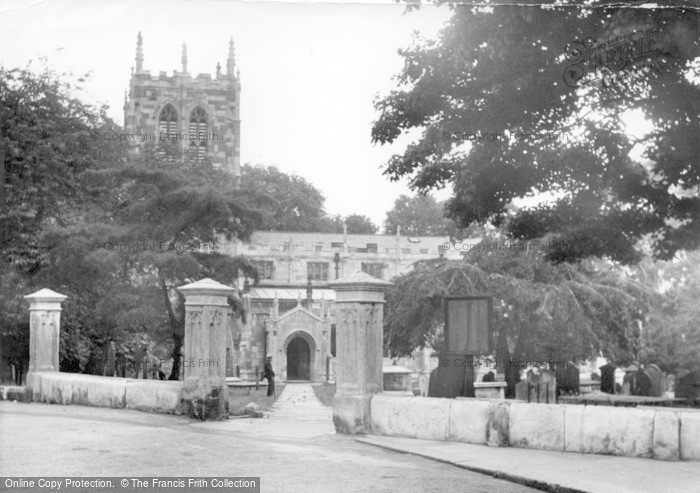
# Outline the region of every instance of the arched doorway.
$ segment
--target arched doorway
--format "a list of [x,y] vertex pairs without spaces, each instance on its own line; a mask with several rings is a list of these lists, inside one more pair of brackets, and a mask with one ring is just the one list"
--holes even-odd
[[311,351],[308,343],[304,338],[297,336],[288,343],[287,350],[287,380],[311,380],[310,367],[310,363]]

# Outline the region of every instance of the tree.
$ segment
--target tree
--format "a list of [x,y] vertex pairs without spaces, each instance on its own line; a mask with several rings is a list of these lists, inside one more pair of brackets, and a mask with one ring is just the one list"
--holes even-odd
[[444,235],[457,236],[458,232],[455,223],[445,217],[444,204],[440,203],[430,195],[417,194],[411,197],[403,194],[395,200],[393,208],[387,212],[384,227],[384,234],[395,234],[400,225],[401,234],[411,236],[440,236]]
[[[580,361],[602,354],[615,361],[631,361],[633,349],[628,332],[649,310],[657,296],[653,290],[639,283],[628,273],[608,262],[587,260],[579,264],[552,264],[544,260],[543,246],[534,242],[509,245],[503,235],[488,235],[479,243],[483,248],[472,248],[461,261],[436,259],[419,263],[414,271],[395,278],[387,296],[384,337],[387,348],[394,354],[408,354],[417,347],[431,346],[438,349],[444,346],[442,328],[444,323],[443,300],[445,296],[492,294],[494,300],[495,357],[501,361],[528,361],[541,360]],[[506,376],[511,392],[519,377],[519,366],[507,369]]]
[[[422,129],[421,138],[387,163],[385,173],[392,181],[407,177],[413,189],[423,192],[452,185],[453,195],[447,204],[449,215],[462,226],[488,223],[505,225],[510,236],[523,241],[553,236],[559,247],[548,253],[548,260],[574,261],[591,256],[607,257],[630,264],[643,258],[637,241],[651,235],[656,258],[669,259],[679,250],[700,247],[700,169],[698,162],[700,123],[700,64],[700,24],[697,12],[685,9],[663,10],[553,7],[549,6],[481,8],[448,3],[455,13],[436,41],[423,42],[401,52],[405,62],[397,89],[375,103],[381,113],[372,130],[373,142],[392,143],[403,131]],[[617,73],[612,62],[598,69],[607,79],[586,84],[578,72],[591,65],[573,63],[579,49],[584,54],[590,47],[584,40],[590,37],[602,43],[621,33],[635,32],[653,36],[654,54],[631,61]],[[640,112],[653,128],[640,138],[633,138],[624,121],[630,111]],[[550,199],[509,214],[508,209],[513,200],[543,196]],[[610,85],[612,78],[632,74],[632,68],[645,76]],[[642,159],[630,157],[631,151],[642,151]],[[581,87],[571,88],[564,81]]]
[[643,326],[639,342],[641,357],[645,362],[656,363],[664,371],[676,373],[681,370],[694,371],[700,369],[700,306],[698,302],[698,293],[700,293],[700,256],[696,251],[680,259],[676,259],[672,262],[658,263],[651,267],[656,271],[653,284],[666,291],[662,302],[656,305]]
[[329,217],[326,225],[322,227],[321,232],[334,233],[343,233],[343,225],[346,226],[348,234],[368,235],[376,234],[379,229],[372,221],[369,217],[358,214],[352,214],[345,216],[338,215]]
[[65,74],[61,75],[44,68],[36,73],[31,67],[0,70],[0,261],[7,262],[28,272],[36,271],[41,260],[37,237],[47,224],[65,224],[70,221],[69,215],[77,213],[77,208],[85,192],[78,179],[81,172],[115,158],[114,144],[106,142],[97,143],[90,137],[115,125],[106,115],[106,107],[97,108],[84,103],[74,95],[77,89],[76,85],[67,81]]
[[241,167],[241,188],[251,206],[261,211],[262,215],[261,220],[257,225],[258,229],[269,230],[303,232],[316,232],[326,227],[326,215],[324,207],[325,198],[318,189],[301,177],[284,173],[275,166],[245,165]]
[[[246,258],[228,256],[218,251],[220,239],[249,239],[255,225],[260,224],[261,216],[250,204],[256,196],[237,186],[233,176],[189,155],[185,156],[164,152],[152,145],[146,145],[137,156],[131,156],[123,166],[89,173],[89,181],[101,189],[112,210],[111,222],[101,231],[95,245],[118,245],[124,254],[129,281],[135,284],[150,284],[157,287],[172,340],[173,369],[169,379],[178,379],[184,333],[184,300],[177,287],[207,276],[229,285],[239,274],[257,281],[257,270]],[[230,296],[229,303],[241,318],[246,317],[238,297]]]

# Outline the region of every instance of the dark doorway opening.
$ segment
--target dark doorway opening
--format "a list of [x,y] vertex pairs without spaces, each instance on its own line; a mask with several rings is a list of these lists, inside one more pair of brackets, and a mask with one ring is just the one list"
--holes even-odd
[[296,337],[288,344],[287,351],[287,380],[310,380],[310,348],[308,343],[301,337]]

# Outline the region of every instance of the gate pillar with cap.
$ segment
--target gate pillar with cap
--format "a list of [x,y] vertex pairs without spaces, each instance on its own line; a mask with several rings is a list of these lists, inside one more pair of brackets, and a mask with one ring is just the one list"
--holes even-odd
[[226,335],[228,316],[231,310],[227,300],[228,296],[235,292],[234,288],[219,283],[208,278],[177,288],[185,297],[185,324],[183,364],[184,382],[181,401],[181,410],[184,415],[204,420],[228,419],[228,389],[226,385]]
[[383,315],[384,293],[392,283],[378,279],[363,272],[358,272],[329,283],[336,292],[335,306],[337,311],[336,332],[336,358],[337,362],[336,385],[336,394],[333,400],[333,419],[336,431],[345,434],[362,434],[371,432],[370,403],[374,394],[382,392],[383,380]]

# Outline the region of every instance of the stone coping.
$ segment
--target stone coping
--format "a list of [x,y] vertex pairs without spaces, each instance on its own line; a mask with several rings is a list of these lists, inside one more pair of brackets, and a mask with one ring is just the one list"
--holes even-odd
[[464,398],[458,399],[392,396],[385,393],[372,396],[370,405],[371,434],[419,439],[460,442],[501,447],[510,447],[632,457],[671,461],[684,460],[700,461],[700,414],[676,409],[659,408],[645,409],[620,407],[530,403],[508,400]]

